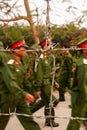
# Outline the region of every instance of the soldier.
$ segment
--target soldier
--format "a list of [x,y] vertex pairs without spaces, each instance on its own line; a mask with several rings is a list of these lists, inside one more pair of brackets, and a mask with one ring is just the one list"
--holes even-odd
[[[4,64],[5,62],[6,64],[7,57],[6,52],[2,51],[4,50],[4,47],[3,42],[0,41],[0,83],[2,82],[1,78],[2,80],[1,71]],[[0,86],[0,101],[1,99],[1,95],[3,92],[3,86]]]
[[61,68],[59,74],[59,86],[61,87],[58,88],[59,92],[59,101],[65,101],[65,98],[66,86],[69,90],[70,88],[72,78],[73,80],[72,67],[73,63],[72,56],[67,48],[68,48],[68,46],[64,44],[62,48],[65,49],[61,51],[63,51],[62,54],[63,52],[62,57],[63,57],[61,63],[62,61],[61,66]]
[[[85,118],[87,111],[87,38],[84,39],[80,42],[77,44],[77,46],[80,50],[81,48],[81,57],[77,60],[76,69],[75,71],[73,84],[72,88],[72,92],[71,99],[72,107],[71,116],[75,118],[75,117],[84,118]],[[68,126],[67,125],[67,130],[79,130],[82,123],[82,120],[78,119],[74,120],[70,120]]]
[[[38,63],[39,59],[39,50],[37,52],[37,49],[41,49],[40,48],[40,46],[36,44],[34,45],[33,45],[29,48],[32,49],[30,54],[28,58],[27,57],[27,63],[26,62],[25,60],[23,59],[21,59],[25,61],[22,62],[26,65],[27,64],[28,62],[28,73],[26,73],[30,75],[27,76],[26,74],[26,78],[28,83],[30,87],[31,88],[28,87],[27,91],[28,91],[32,94],[34,95],[36,101],[38,97],[39,99],[40,95],[40,92],[36,89],[38,88],[34,87],[35,83],[35,77],[36,79],[35,75]],[[31,107],[31,106],[35,103],[31,104],[30,105],[30,109]],[[35,106],[34,109],[36,109]],[[29,60],[30,58],[30,62]],[[36,51],[35,49],[36,48]],[[30,66],[32,67],[29,67]]]
[[[5,61],[6,63],[7,56],[5,52],[4,51],[4,47],[3,42],[0,41],[0,65],[2,65]],[[3,57],[4,57],[4,58],[3,59]]]
[[[2,85],[3,91],[2,95],[1,93],[0,110],[1,113],[0,118],[0,130],[5,130],[5,129],[10,117],[10,112],[16,112],[20,114],[24,114],[31,115],[31,113],[27,104],[27,102],[29,103],[34,102],[35,99],[34,98],[31,94],[26,91],[23,85],[25,81],[25,77],[26,71],[24,67],[24,66],[21,61],[21,57],[24,57],[26,54],[25,48],[28,46],[25,43],[24,39],[20,39],[19,41],[16,41],[9,46],[9,49],[12,51],[10,52],[12,53],[8,54],[9,60],[3,65],[1,70],[0,71],[1,77],[0,88]],[[20,115],[19,117],[17,114],[17,117],[23,126],[25,130],[31,130],[29,129],[36,130],[40,130],[40,128],[38,124],[33,120],[32,116],[24,116]],[[6,116],[2,115],[4,114],[9,114]],[[17,49],[19,51],[14,51]]]
[[[37,88],[35,81],[36,83],[36,78],[37,68],[40,57],[40,55],[42,52],[43,51],[40,45],[36,44],[35,44],[31,46],[33,56],[31,57],[34,57],[33,63],[32,67],[33,65],[32,71],[33,69],[33,73],[29,75],[31,75],[32,78],[33,76],[33,81],[31,90],[32,89],[33,89],[33,93],[36,93],[33,95],[38,95],[36,98],[36,102],[35,102],[31,104],[30,105],[31,112],[33,113],[40,109],[44,106],[44,104],[43,100],[39,97],[40,93],[38,90],[38,86]],[[53,96],[53,102],[54,108],[58,103],[59,101]]]
[[[40,56],[37,68],[36,77],[36,88],[37,86],[40,91],[41,89],[41,98],[45,106],[44,111],[45,116],[49,116],[49,117],[47,119],[46,117],[45,125],[48,126],[56,127],[60,125],[59,124],[54,122],[54,118],[52,117],[50,117],[50,116],[55,116],[54,108],[53,107],[51,100],[51,96],[54,97],[51,94],[52,78],[51,71],[52,73],[53,63],[53,56],[50,51],[51,46],[49,42],[47,40],[47,39],[45,40],[40,43],[41,47],[44,51],[43,52]],[[51,104],[51,107],[50,105]]]

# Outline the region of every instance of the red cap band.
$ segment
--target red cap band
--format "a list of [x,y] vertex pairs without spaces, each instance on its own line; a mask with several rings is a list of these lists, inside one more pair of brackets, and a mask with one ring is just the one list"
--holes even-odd
[[15,43],[11,46],[10,47],[11,49],[15,49],[20,47],[24,45],[25,45],[25,41],[23,40]]
[[43,47],[46,45],[47,41],[48,40],[45,40],[43,41],[39,44]]
[[78,44],[78,48],[84,48],[82,49],[87,48],[87,42],[85,42],[83,43],[79,45]]

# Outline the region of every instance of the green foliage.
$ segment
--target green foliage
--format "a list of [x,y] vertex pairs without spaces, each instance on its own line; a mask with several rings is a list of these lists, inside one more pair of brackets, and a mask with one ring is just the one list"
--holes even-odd
[[74,37],[75,33],[77,33],[78,30],[80,30],[76,27],[75,26],[73,23],[69,23],[71,24],[61,27],[55,27],[57,26],[52,27],[52,35],[51,33],[53,41],[56,42],[60,42],[60,44],[64,44],[62,43],[66,44],[70,44],[71,39]]
[[[51,32],[50,32],[52,40],[52,42],[59,43],[60,43],[60,45],[56,47],[60,48],[62,46],[59,46],[63,43],[68,44],[66,43],[71,44],[72,41],[75,44],[82,40],[83,39],[87,37],[87,30],[86,28],[82,28],[80,29],[76,27],[75,26],[72,22],[71,24],[64,26],[60,27],[54,26],[51,28]],[[30,26],[19,26],[16,24],[13,26],[1,26],[0,29],[0,42],[1,40],[4,44],[5,48],[13,42],[15,41],[13,40],[17,40],[17,37],[21,38],[22,37],[24,38],[26,42],[30,47],[35,44],[34,41],[33,32],[32,34]],[[42,40],[45,36],[45,34],[46,28],[42,26],[38,26],[40,27],[36,27],[38,28],[38,32],[40,40],[41,42]],[[30,53],[28,53],[29,55],[29,64],[31,67],[31,68],[30,72],[33,73],[33,63],[35,58],[34,54]],[[54,52],[56,58],[56,62],[59,63],[61,62],[61,58],[62,58],[61,54],[61,50],[58,50]],[[78,51],[72,51],[72,55],[76,57],[74,57],[74,61],[76,60],[75,58],[77,58],[80,54],[80,52]],[[12,34],[11,32],[12,30]]]
[[28,26],[25,26],[21,27],[22,36],[23,35],[26,42],[29,46],[34,43],[34,39],[33,34],[31,31],[31,28]]
[[[68,24],[70,25],[62,26],[63,27],[52,26],[50,34],[51,34],[51,38],[53,42],[58,43],[60,43],[60,45],[64,43],[65,44],[71,44],[71,41],[75,42],[73,43],[75,44],[86,37],[87,37],[87,30],[86,28],[82,28],[80,29],[76,27],[73,23]],[[4,44],[6,46],[18,39],[23,37],[28,45],[30,46],[34,44],[34,40],[33,33],[31,31],[31,27],[29,26],[20,26],[16,24],[13,25],[15,26],[1,26],[0,29],[0,39]],[[38,32],[39,36],[41,42],[42,40],[45,36],[46,27],[41,26],[37,26],[39,27],[35,27],[38,29]]]
[[14,27],[10,27],[8,30],[8,36],[11,41],[12,44],[22,39],[24,39],[24,38],[20,30],[20,29],[15,27],[14,29]]

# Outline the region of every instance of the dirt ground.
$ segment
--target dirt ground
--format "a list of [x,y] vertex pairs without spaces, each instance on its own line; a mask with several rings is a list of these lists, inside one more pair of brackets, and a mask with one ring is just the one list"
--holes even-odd
[[[65,95],[66,100],[65,102],[61,102],[56,106],[55,110],[55,114],[56,116],[55,121],[59,123],[59,127],[53,127],[55,128],[48,127],[44,125],[45,120],[44,117],[44,112],[43,114],[44,107],[39,110],[33,114],[35,116],[34,119],[40,126],[41,128],[41,130],[66,130],[67,125],[70,117],[71,115],[71,109],[67,106],[70,105],[70,95],[71,94],[67,93]],[[11,117],[5,130],[24,130],[24,129],[21,125],[17,118],[15,117],[17,116],[12,116],[14,117]],[[80,129],[81,130],[85,130],[85,127],[82,125]],[[57,98],[58,95],[58,92],[54,92],[54,94]],[[41,116],[41,118],[36,118],[36,116]]]

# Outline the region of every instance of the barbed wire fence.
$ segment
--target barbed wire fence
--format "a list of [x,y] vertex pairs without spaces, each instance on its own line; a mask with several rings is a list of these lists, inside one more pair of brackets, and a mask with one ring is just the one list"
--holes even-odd
[[[53,116],[49,115],[51,116],[43,116],[33,115],[21,114],[16,112],[16,107],[14,111],[15,112],[11,112],[9,107],[9,113],[0,113],[0,117],[1,115],[4,116],[9,116],[7,115],[11,116],[15,116],[13,115],[18,116],[23,116],[30,117],[31,116],[37,118],[37,119],[42,118],[42,119],[51,117],[52,118],[66,119],[77,120],[87,120],[87,118],[77,117],[67,117],[63,116],[65,117]],[[80,49],[80,48],[73,47],[75,48],[70,47],[72,48],[57,48],[52,50],[52,53],[54,50],[54,52],[59,50],[63,51],[61,50],[76,50],[76,51],[84,49],[85,48]],[[54,67],[55,68],[56,68],[55,61],[55,57],[54,55],[53,69],[54,70],[52,74],[53,74],[52,86],[54,85],[55,71]],[[15,52],[20,50],[16,50],[4,49],[0,49],[0,52]],[[37,51],[38,53],[38,51],[42,53],[46,52],[45,51],[40,49],[41,50],[37,49],[35,50],[24,50],[28,53],[33,52],[33,51]],[[50,101],[51,105],[49,107],[50,110],[52,103],[53,105],[52,97],[50,98],[51,100]],[[53,86],[52,88],[51,93],[53,93]]]
[[[51,110],[50,111],[49,116],[45,116],[39,115],[41,116],[35,115],[29,115],[24,113],[20,113],[22,114],[16,112],[16,107],[14,111],[15,112],[11,112],[10,108],[9,107],[9,112],[7,113],[0,113],[0,116],[10,116],[11,117],[18,116],[33,117],[39,119],[54,118],[62,119],[66,120],[64,119],[69,120],[83,120],[81,121],[87,120],[87,118],[78,117],[74,117],[70,116],[71,117],[61,116],[51,116],[51,111],[53,107],[52,95],[53,91],[54,82],[55,76],[55,69],[54,68],[56,68],[55,61],[55,57],[53,54],[54,61],[53,62],[53,74],[52,83],[51,94],[49,108],[47,108]],[[46,38],[50,37],[50,31],[49,33],[50,29],[50,24],[49,11],[50,7],[49,2],[51,0],[44,0],[47,1],[47,9],[46,24]],[[81,48],[77,48],[75,45],[74,47],[66,48],[51,48],[51,50],[49,51],[56,52],[54,51],[58,51],[61,50],[59,51],[68,50],[74,50],[72,51],[76,50],[74,51],[83,50]],[[29,49],[31,50],[25,50],[27,53],[34,52],[34,51],[43,53],[46,51],[44,50],[40,49],[39,51],[39,49],[33,50]],[[0,49],[0,52],[16,52],[20,50],[3,49]],[[52,124],[51,125],[51,130],[53,130]],[[49,50],[45,50],[47,51]],[[53,122],[49,122],[51,123]]]

